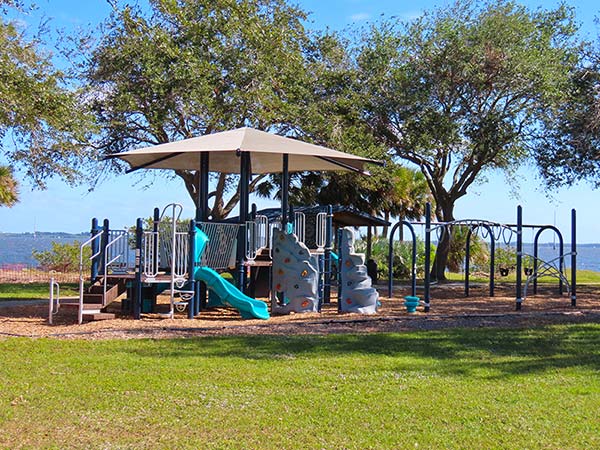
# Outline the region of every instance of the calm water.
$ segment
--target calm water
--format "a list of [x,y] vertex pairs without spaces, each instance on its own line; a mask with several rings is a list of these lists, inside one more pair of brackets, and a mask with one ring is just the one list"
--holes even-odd
[[[0,233],[0,264],[36,264],[36,260],[32,256],[32,250],[42,251],[51,249],[52,242],[71,242],[75,241],[84,242],[89,238],[89,233],[74,234],[60,233],[38,233],[34,236],[30,233],[19,234],[15,233]],[[600,272],[600,244],[580,244],[578,248],[577,267],[582,270],[591,270]],[[547,261],[551,260],[559,255],[558,245],[548,244],[539,244],[539,257]],[[524,243],[524,253],[533,254],[533,245]],[[570,252],[570,244],[565,244],[564,253]],[[566,258],[566,266],[570,268],[570,258]]]
[[0,233],[0,264],[32,264],[36,266],[37,262],[32,255],[33,250],[42,251],[50,250],[52,247],[52,242],[65,243],[70,243],[76,241],[82,243],[89,239],[89,233],[76,234],[58,233],[38,233],[34,235],[30,233],[19,234],[15,233]]

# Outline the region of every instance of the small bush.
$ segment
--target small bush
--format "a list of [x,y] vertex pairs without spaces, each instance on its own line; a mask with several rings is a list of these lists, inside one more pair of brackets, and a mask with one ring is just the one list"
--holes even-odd
[[[80,248],[81,244],[77,240],[70,243],[62,243],[52,242],[52,249],[48,251],[38,251],[34,250],[32,253],[33,257],[38,261],[39,265],[42,270],[62,272],[78,272],[80,260]],[[89,270],[91,263],[90,259],[91,255],[91,247],[85,247],[83,255],[84,270]]]

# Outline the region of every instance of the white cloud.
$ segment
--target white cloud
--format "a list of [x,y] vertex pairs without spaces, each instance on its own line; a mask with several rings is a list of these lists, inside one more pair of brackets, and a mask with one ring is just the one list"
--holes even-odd
[[369,13],[365,13],[363,12],[361,13],[357,13],[350,16],[350,19],[355,22],[368,20],[371,17]]

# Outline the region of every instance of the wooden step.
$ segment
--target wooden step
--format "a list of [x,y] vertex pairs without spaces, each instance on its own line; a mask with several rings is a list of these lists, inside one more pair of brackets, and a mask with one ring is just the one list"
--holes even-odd
[[[83,310],[86,311],[100,311],[103,307],[104,306],[100,303],[84,303],[83,306]],[[70,308],[75,309],[79,307],[79,301],[67,301],[61,300],[60,303],[60,307],[63,308]]]
[[103,294],[104,289],[102,284],[95,284],[91,286],[90,286],[87,291],[86,294]]
[[103,295],[102,293],[98,294],[92,293],[84,293],[83,298],[83,302],[84,304],[93,303],[98,303],[102,304],[103,302]]
[[113,313],[98,312],[90,313],[85,313],[84,311],[83,316],[83,320],[86,321],[91,321],[110,320],[115,319],[116,315]]

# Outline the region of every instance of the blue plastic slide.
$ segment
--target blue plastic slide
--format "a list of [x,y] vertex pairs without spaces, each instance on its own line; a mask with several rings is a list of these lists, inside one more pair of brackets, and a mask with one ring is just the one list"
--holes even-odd
[[269,319],[269,314],[267,304],[262,301],[254,299],[245,295],[229,282],[223,278],[215,271],[208,267],[198,267],[195,273],[195,280],[204,282],[210,290],[216,294],[225,305],[230,306],[239,310],[243,318],[250,318]]
[[[196,267],[194,271],[194,279],[205,283],[209,289],[219,297],[223,304],[230,306],[239,310],[243,318],[250,318],[269,319],[268,307],[266,303],[247,296],[226,280],[219,275],[216,271],[206,266]],[[196,229],[196,261],[200,261],[200,258],[208,240],[208,238],[202,230]]]

